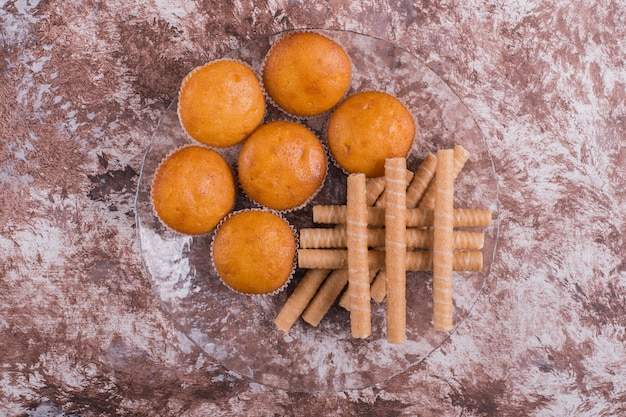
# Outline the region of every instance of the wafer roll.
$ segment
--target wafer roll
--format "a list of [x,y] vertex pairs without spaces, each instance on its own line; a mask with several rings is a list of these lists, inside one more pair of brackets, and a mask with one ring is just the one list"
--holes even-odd
[[[490,225],[492,215],[491,211],[487,209],[460,208],[454,210],[454,227],[486,227]],[[321,224],[345,224],[345,215],[346,205],[315,205],[313,208],[313,222]],[[407,209],[407,227],[428,227],[433,226],[433,209],[414,208],[412,209]],[[384,209],[377,207],[368,207],[367,211],[368,225],[372,227],[380,227],[384,226]]]
[[[345,227],[339,226],[333,228],[306,228],[300,229],[299,247],[305,249],[325,249],[346,248],[346,238]],[[455,250],[481,250],[484,244],[484,233],[461,230],[454,231],[454,246]],[[432,249],[433,245],[433,230],[429,229],[415,228],[406,228],[406,247],[420,249]],[[385,247],[385,228],[370,228],[368,231],[368,247]]]
[[454,227],[488,227],[491,223],[492,214],[489,209],[458,208],[454,210]]
[[373,206],[383,192],[385,187],[385,182],[384,177],[378,177],[374,178],[366,178],[366,204],[369,206]]
[[[453,150],[454,158],[453,164],[451,167],[451,174],[454,180],[458,176],[468,159],[469,159],[470,153],[460,145],[455,145]],[[432,186],[427,189],[427,190],[424,196],[420,202],[418,207],[423,208],[434,208],[435,200],[436,188]]]
[[298,249],[298,267],[305,269],[343,269],[347,268],[347,251],[339,249]]
[[[343,293],[339,299],[338,304],[340,306],[347,310],[350,310],[350,292],[346,289]],[[370,286],[371,289],[371,284],[378,273],[378,270],[369,270]]]
[[372,283],[370,287],[370,294],[372,299],[379,303],[383,301],[386,295],[386,272],[383,270],[378,272]]
[[369,336],[371,332],[371,314],[367,238],[366,176],[360,173],[348,175],[347,186],[346,224],[347,249],[348,283],[350,295],[350,319],[352,336],[356,338],[364,338]]
[[[299,263],[304,264],[303,268],[341,269],[347,266],[347,249],[300,249],[298,252]],[[464,251],[454,252],[453,257],[453,271],[478,271],[482,269],[482,251]],[[407,271],[433,271],[433,251],[408,251],[406,255],[406,267]],[[385,252],[381,250],[369,250],[367,254],[368,266],[369,270],[385,270]]]
[[274,321],[277,326],[285,332],[288,332],[298,318],[306,308],[314,296],[324,280],[328,276],[331,271],[324,269],[310,269],[304,275],[278,314]]
[[315,327],[319,324],[336,299],[348,282],[348,271],[345,269],[336,269],[331,272],[320,287],[315,295],[301,315],[304,321]]
[[[386,204],[386,196],[388,188],[385,184],[385,188],[381,194],[379,198],[375,203],[374,206],[377,207],[385,208]],[[405,169],[406,175],[406,184],[409,184],[412,180],[413,179],[415,174],[411,171],[407,169]]]
[[406,190],[407,186],[406,175],[406,158],[388,158],[385,162],[386,199],[385,210],[385,262],[387,302],[386,311],[387,342],[395,344],[405,343],[406,335]]
[[481,250],[484,245],[484,232],[459,231],[454,231],[454,250]]
[[433,273],[434,327],[435,331],[450,331],[453,327],[453,306],[452,287],[454,243],[453,229],[454,225],[453,207],[454,187],[454,150],[439,150],[437,156],[438,160],[434,186],[436,191],[435,197],[434,220],[433,265]]
[[431,153],[429,153],[419,166],[414,175],[407,188],[407,208],[414,208],[416,207],[431,183],[434,177],[436,168],[437,159],[435,155]]
[[299,238],[299,248],[345,248],[347,243],[346,232],[345,225],[338,225],[334,228],[304,228],[300,229]]

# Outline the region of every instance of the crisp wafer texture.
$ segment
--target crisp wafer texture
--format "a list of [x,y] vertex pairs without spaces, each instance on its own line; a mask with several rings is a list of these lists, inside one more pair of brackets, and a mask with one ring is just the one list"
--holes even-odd
[[[460,208],[453,211],[454,227],[486,227],[490,225],[492,214],[489,209]],[[313,205],[313,222],[320,224],[345,224],[346,220],[346,205]],[[433,210],[420,208],[409,208],[407,211],[407,227],[428,227],[433,226],[434,214]],[[384,226],[384,209],[379,207],[367,207],[367,213],[368,225],[374,227],[380,227]]]
[[321,284],[331,271],[323,269],[310,269],[305,274],[284,305],[274,321],[278,328],[287,333],[300,316],[316,293]]
[[[347,249],[300,249],[298,252],[298,261],[302,268],[312,269],[316,268],[327,269],[341,269],[347,267]],[[482,269],[482,251],[464,251],[454,252],[453,257],[453,267],[454,271],[477,271]],[[433,251],[407,251],[406,266],[407,271],[433,271]],[[372,250],[367,251],[367,265],[370,270],[385,270],[385,252],[381,250]]]
[[433,264],[433,272],[434,330],[439,331],[450,331],[453,327],[453,310],[452,287],[454,243],[453,229],[454,225],[453,210],[454,186],[454,150],[439,150],[437,154],[438,159],[434,185],[436,192],[435,196],[434,219]]
[[[451,168],[451,174],[454,180],[459,174],[469,158],[470,154],[466,149],[459,145],[455,145],[453,150],[454,158],[453,164]],[[432,186],[427,189],[425,194],[420,202],[418,207],[423,208],[434,208],[435,200],[436,188]]]
[[347,251],[344,249],[298,249],[298,267],[305,269],[342,269],[347,268]]
[[[388,191],[388,187],[385,186],[384,190],[383,191],[378,199],[373,206],[378,207],[385,208],[386,204],[386,195]],[[412,180],[414,176],[413,172],[409,170],[405,170],[406,174],[406,184],[409,184]],[[406,193],[406,188],[405,191]]]
[[386,283],[387,300],[386,311],[387,341],[394,344],[402,344],[406,338],[406,190],[407,186],[406,163],[406,158],[390,158],[385,161],[385,179],[386,183],[385,194],[386,198],[385,207],[385,249]]
[[326,278],[311,301],[302,314],[302,317],[304,321],[315,327],[319,324],[336,299],[348,282],[348,271],[345,269],[335,269]]
[[[300,248],[307,249],[323,249],[346,248],[346,238],[345,227],[338,226],[334,228],[306,228],[300,229]],[[454,246],[455,250],[481,250],[484,244],[484,233],[461,230],[454,230]],[[433,243],[434,233],[432,229],[413,228],[406,228],[406,244],[407,248],[427,249],[432,249]],[[369,228],[367,232],[368,234],[368,247],[385,247],[385,228]]]
[[[340,306],[347,310],[350,310],[350,293],[347,288],[346,289],[339,299],[338,304]],[[377,270],[369,270],[370,285],[371,283],[372,283],[378,272]]]
[[366,204],[369,206],[373,206],[384,190],[385,184],[384,177],[377,177],[375,178],[367,178],[366,183]]
[[386,293],[386,273],[384,270],[378,272],[372,283],[370,287],[370,294],[372,299],[380,303],[385,299]]
[[458,208],[454,210],[454,227],[488,227],[491,223],[492,214],[489,209]]
[[337,226],[334,228],[304,228],[300,229],[299,246],[302,248],[346,248],[346,231],[345,226]]
[[435,155],[431,153],[429,153],[419,166],[415,173],[406,190],[407,196],[407,208],[414,208],[416,207],[431,183],[434,177],[436,169],[437,159]]
[[346,227],[347,245],[348,282],[350,294],[350,319],[352,336],[356,338],[365,338],[371,334],[371,315],[367,241],[367,215],[366,192],[366,179],[365,174],[349,174],[347,181]]
[[454,231],[454,250],[481,250],[484,245],[484,232],[458,231]]

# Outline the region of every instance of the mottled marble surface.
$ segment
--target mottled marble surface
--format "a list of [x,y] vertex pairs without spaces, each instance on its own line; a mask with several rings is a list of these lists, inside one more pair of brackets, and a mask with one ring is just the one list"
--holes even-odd
[[[112,415],[243,415],[596,416],[626,415],[626,90],[626,4],[622,1],[473,1],[363,2],[239,1],[61,2],[22,0],[0,2],[0,254],[0,416]],[[346,29],[388,40],[414,53],[453,89],[475,118],[493,156],[500,189],[500,242],[492,272],[471,314],[444,345],[424,361],[392,379],[362,390],[311,394],[284,391],[251,382],[226,369],[200,351],[173,325],[150,287],[139,258],[135,234],[134,198],[143,154],[161,115],[175,96],[180,80],[192,67],[228,52],[251,39],[294,28]]]

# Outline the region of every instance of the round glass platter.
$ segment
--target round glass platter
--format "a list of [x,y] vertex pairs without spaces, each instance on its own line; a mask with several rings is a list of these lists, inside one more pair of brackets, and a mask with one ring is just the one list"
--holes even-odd
[[[337,391],[363,388],[383,381],[420,362],[435,350],[449,337],[450,333],[434,332],[432,322],[432,272],[407,272],[407,342],[399,345],[387,343],[385,333],[385,303],[372,302],[372,334],[366,339],[351,338],[349,312],[334,304],[316,328],[299,319],[286,334],[277,328],[273,320],[306,271],[298,269],[287,287],[279,294],[268,296],[245,296],[230,290],[218,278],[210,260],[210,249],[213,233],[192,237],[177,233],[163,226],[154,213],[150,199],[150,187],[156,169],[163,158],[178,147],[193,143],[179,125],[175,99],[162,117],[144,157],[136,200],[137,234],[142,261],[150,283],[156,295],[177,326],[203,351],[228,369],[259,383],[291,391]],[[455,207],[482,208],[491,209],[494,218],[490,226],[480,230],[486,235],[483,251],[484,269],[479,272],[454,272],[454,318],[455,328],[469,315],[489,275],[498,237],[498,184],[491,157],[481,132],[468,110],[445,82],[412,54],[386,41],[351,32],[319,30],[345,48],[352,62],[353,70],[351,86],[346,96],[365,90],[385,91],[399,98],[413,114],[418,128],[413,147],[407,160],[408,168],[415,171],[427,153],[461,144],[471,155],[455,182]],[[282,214],[298,230],[305,227],[320,227],[312,222],[312,206],[318,204],[346,204],[346,174],[332,163],[329,156],[329,171],[323,188],[306,207]],[[282,33],[252,41],[225,56],[247,62],[259,75],[265,54]],[[293,119],[268,102],[265,120],[294,120],[307,126],[325,143],[325,125],[329,114],[307,119]],[[239,146],[218,150],[231,165],[235,173]],[[258,206],[239,191],[234,210]]]

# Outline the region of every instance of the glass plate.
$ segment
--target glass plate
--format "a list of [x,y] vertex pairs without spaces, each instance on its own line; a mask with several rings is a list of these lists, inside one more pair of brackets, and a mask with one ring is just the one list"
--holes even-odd
[[[303,271],[298,270],[288,287],[277,296],[249,297],[233,292],[220,282],[210,262],[209,249],[213,233],[197,237],[184,236],[166,229],[154,215],[150,200],[150,187],[156,167],[169,152],[191,142],[179,126],[175,99],[164,114],[146,152],[139,181],[136,205],[137,231],[142,261],[155,293],[175,323],[201,349],[224,366],[256,382],[292,391],[336,391],[362,388],[385,380],[422,361],[448,338],[449,334],[434,331],[432,325],[432,273],[409,273],[407,277],[407,342],[401,345],[388,344],[385,339],[384,304],[372,303],[372,335],[364,340],[353,339],[350,334],[349,313],[335,304],[316,329],[299,319],[286,335],[272,323],[278,312],[301,278]],[[353,78],[349,94],[366,90],[385,91],[399,98],[410,109],[420,127],[407,163],[414,171],[427,153],[459,144],[471,152],[471,157],[455,183],[455,205],[461,207],[490,208],[496,216],[498,209],[498,186],[493,164],[481,132],[468,110],[444,81],[410,53],[388,42],[352,32],[320,30],[345,48],[352,60]],[[454,273],[454,308],[455,328],[467,317],[480,294],[489,274],[497,243],[498,223],[497,219],[485,230],[484,267],[482,272]],[[312,227],[311,205],[316,204],[345,204],[346,175],[330,162],[329,174],[323,189],[307,207],[285,215],[295,228]],[[272,36],[252,41],[226,56],[247,62],[259,74],[265,53],[280,33]],[[301,120],[325,142],[324,128],[328,115]],[[235,170],[239,146],[220,151]],[[266,121],[290,118],[268,104]],[[234,209],[256,207],[240,191]]]

